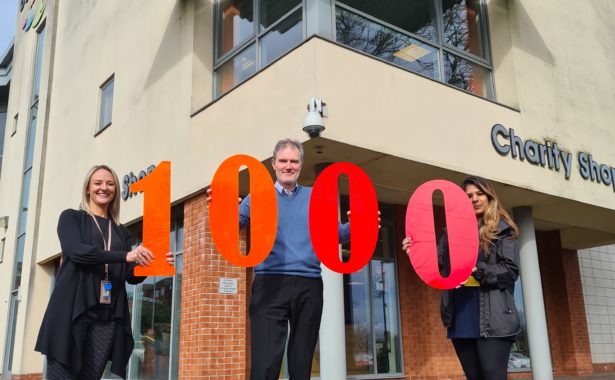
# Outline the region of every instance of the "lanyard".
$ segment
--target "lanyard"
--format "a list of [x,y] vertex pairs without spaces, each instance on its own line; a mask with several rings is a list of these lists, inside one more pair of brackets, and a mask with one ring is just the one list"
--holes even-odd
[[[112,229],[111,227],[112,221],[109,217],[108,224],[108,240],[106,239],[105,238],[103,233],[99,225],[99,224],[94,215],[91,215],[102,237],[104,245],[104,249],[107,251],[111,251]],[[109,280],[108,271],[108,263],[105,263],[105,280]]]

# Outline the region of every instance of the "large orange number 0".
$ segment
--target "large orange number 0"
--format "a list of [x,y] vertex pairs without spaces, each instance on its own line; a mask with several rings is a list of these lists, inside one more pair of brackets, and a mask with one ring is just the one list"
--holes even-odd
[[[267,170],[261,162],[250,156],[244,155],[235,155],[224,161],[219,167],[215,174],[211,184],[212,193],[212,200],[209,206],[210,226],[212,237],[218,250],[233,265],[245,267],[255,266],[264,260],[269,254],[275,241],[277,228],[277,203],[274,185]],[[250,252],[246,255],[242,255],[239,250],[238,190],[238,170],[243,165],[247,166],[250,176],[250,233],[251,239]]]
[[[463,190],[453,183],[445,180],[432,180],[421,185],[411,197],[408,203],[406,217],[406,236],[412,237],[412,243],[409,254],[411,263],[419,277],[430,286],[439,289],[451,289],[456,287],[462,282],[468,279],[476,262],[478,253],[478,237],[476,219],[472,204]],[[433,207],[432,198],[434,190],[440,190],[444,196],[444,205],[446,220],[451,272],[446,278],[441,276],[438,266],[437,249],[435,237]]]
[[170,265],[166,262],[166,254],[170,249],[170,161],[163,161],[151,172],[147,176],[130,186],[130,192],[144,191],[143,236],[143,246],[147,248],[153,253],[155,257],[151,265],[146,267],[139,266],[135,267],[134,274],[137,276],[172,276],[176,273],[174,266]]
[[[378,205],[375,191],[367,174],[354,164],[341,162],[333,164],[325,169],[316,180],[312,192],[309,209],[309,219],[310,233],[314,250],[323,264],[333,271],[346,274],[354,272],[360,269],[370,261],[377,243],[378,235]],[[339,245],[338,226],[339,222],[338,209],[338,179],[341,174],[347,174],[349,183],[351,219],[350,225],[351,237],[351,251],[350,259],[346,262],[342,262],[339,257]]]

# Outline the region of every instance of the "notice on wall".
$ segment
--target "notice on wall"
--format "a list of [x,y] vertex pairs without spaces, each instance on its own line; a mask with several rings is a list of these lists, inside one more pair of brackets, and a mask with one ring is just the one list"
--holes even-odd
[[219,294],[236,294],[238,293],[237,282],[238,280],[234,278],[220,278],[219,285]]

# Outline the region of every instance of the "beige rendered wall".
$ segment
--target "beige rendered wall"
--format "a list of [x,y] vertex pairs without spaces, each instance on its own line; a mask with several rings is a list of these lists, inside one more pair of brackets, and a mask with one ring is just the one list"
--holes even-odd
[[[208,68],[206,50],[200,57],[194,50],[192,16],[186,17],[184,2],[143,8],[131,3],[119,6],[114,1],[97,4],[85,14],[67,6],[60,6],[59,20],[83,17],[75,34],[67,38],[75,22],[60,22],[52,109],[50,115],[48,162],[45,178],[55,178],[63,190],[60,202],[55,202],[52,194],[44,193],[42,219],[56,218],[60,210],[78,204],[81,176],[92,164],[103,161],[110,163],[119,173],[136,172],[164,159],[173,161],[172,199],[182,198],[206,186],[220,162],[233,153],[247,153],[263,158],[269,156],[272,142],[282,136],[305,138],[300,130],[307,98],[320,95],[329,105],[330,116],[326,121],[328,138],[418,161],[456,170],[469,171],[521,187],[615,209],[615,195],[612,188],[582,180],[575,168],[568,182],[562,174],[497,155],[490,144],[488,131],[497,122],[514,129],[521,137],[542,142],[545,136],[554,138],[561,147],[574,153],[585,149],[602,163],[615,165],[615,156],[609,149],[608,108],[603,115],[593,110],[610,95],[603,77],[610,74],[607,67],[593,66],[591,71],[566,66],[577,82],[591,82],[605,96],[578,99],[581,109],[558,108],[554,114],[531,101],[546,93],[564,97],[550,71],[534,69],[518,37],[520,23],[526,23],[530,16],[520,17],[519,2],[512,2],[513,48],[515,71],[512,82],[518,89],[521,113],[453,89],[318,39],[310,41],[190,118],[190,111],[207,102],[206,92],[191,76],[195,70],[203,77]],[[115,72],[114,125],[93,138],[98,112],[98,85]],[[131,220],[141,215],[138,197],[123,203],[123,221]],[[595,29],[577,31],[576,41],[585,41]],[[595,122],[579,125],[573,118],[584,113]],[[555,37],[569,30],[563,22],[552,30]],[[42,241],[55,241],[55,233],[40,232]],[[75,80],[75,63],[79,63],[79,80]],[[67,140],[74,149],[60,148]],[[556,21],[549,19],[542,20],[547,25]],[[578,13],[569,8],[570,18]],[[551,65],[557,75],[560,67]],[[571,90],[566,96],[579,95]],[[507,89],[507,83],[495,85]],[[75,170],[65,171],[67,164]],[[431,133],[438,127],[442,133]]]
[[[523,128],[518,131],[525,138],[531,138],[539,141],[548,138],[556,140],[561,147],[571,151],[583,151],[591,153],[596,161],[615,167],[615,151],[611,148],[615,137],[612,124],[614,114],[615,94],[613,87],[615,80],[611,64],[615,59],[615,46],[612,37],[615,32],[615,25],[612,21],[615,10],[615,2],[599,0],[582,1],[566,0],[533,1],[529,0],[508,1],[512,32],[515,75]],[[615,195],[611,188],[586,181],[580,181],[576,174],[570,183],[558,181],[551,184],[553,191],[581,201],[612,208]]]
[[[135,173],[163,160],[172,160],[172,200],[179,200],[207,187],[219,163],[234,153],[246,153],[262,159],[270,156],[273,143],[281,137],[306,138],[301,129],[308,98],[318,96],[329,104],[326,137],[363,148],[461,172],[469,172],[523,188],[615,210],[615,194],[611,188],[582,180],[574,168],[569,182],[559,173],[497,155],[491,146],[489,132],[495,122],[514,129],[525,139],[554,138],[560,146],[572,152],[587,150],[602,162],[615,166],[615,153],[609,148],[615,134],[608,129],[613,95],[607,86],[613,82],[607,63],[615,51],[606,52],[609,33],[606,15],[615,14],[612,9],[597,9],[606,2],[549,1],[545,2],[490,0],[498,6],[508,6],[511,31],[508,48],[502,45],[495,63],[498,101],[519,108],[521,112],[484,100],[317,38],[312,39],[215,102],[207,104],[211,97],[211,41],[204,48],[201,32],[211,34],[211,1],[138,3],[114,0],[93,2],[58,2],[57,26],[44,169],[39,204],[35,262],[40,263],[60,252],[55,230],[59,212],[68,207],[78,208],[83,176],[92,165],[104,162],[115,168],[120,176],[131,171]],[[49,274],[42,266],[34,265],[26,321],[22,314],[20,333],[23,338],[22,356],[14,363],[17,373],[41,372],[41,356],[32,351],[35,336],[49,293]],[[99,86],[113,73],[115,77],[113,125],[95,137],[99,104]],[[0,201],[13,200],[4,205],[15,222],[19,185],[7,185],[4,171],[0,190],[11,189]],[[122,222],[134,220],[142,214],[142,195],[122,203]],[[13,75],[16,80],[29,76],[30,70],[18,67],[22,52],[17,52]],[[20,96],[20,124],[25,125],[26,89]],[[7,165],[10,178],[19,178],[20,164]],[[0,285],[8,289],[7,265],[2,265]],[[191,113],[204,105],[208,106],[191,118]],[[35,231],[31,215],[28,233]],[[15,232],[12,222],[6,235]],[[506,19],[504,12],[492,17]],[[15,113],[9,104],[9,119]],[[32,331],[23,332],[24,322]],[[576,62],[593,56],[589,62]]]
[[[32,255],[33,265],[27,259],[24,265],[24,275],[29,268],[27,297],[22,297],[16,337],[13,373],[41,373],[42,356],[34,351],[35,340],[50,292],[50,268],[39,264],[60,253],[55,229],[59,214],[65,208],[79,206],[83,176],[93,164],[106,163],[115,168],[120,176],[131,171],[136,173],[153,163],[173,158],[172,152],[183,152],[182,144],[189,127],[191,103],[192,30],[193,16],[191,2],[161,2],[145,5],[135,2],[114,1],[96,2],[48,2],[57,5],[57,24],[52,75],[43,78],[42,86],[51,82],[49,111],[38,115],[47,120],[46,152],[41,187],[32,186],[39,194],[36,218],[31,210],[30,223],[37,219],[36,234],[28,234],[37,237]],[[112,126],[94,137],[98,120],[99,86],[113,73],[115,77]],[[123,222],[141,215],[142,197],[138,196],[123,204]],[[173,177],[186,175],[187,165],[174,165]],[[27,245],[26,252],[32,251]]]
[[4,168],[0,182],[0,209],[3,215],[9,215],[9,224],[6,233],[7,238],[3,263],[0,266],[0,288],[5,290],[1,298],[6,301],[0,303],[0,324],[4,327],[0,331],[0,342],[3,359],[8,325],[10,298],[13,276],[13,266],[15,258],[15,243],[19,218],[19,207],[21,196],[26,141],[31,117],[30,106],[32,102],[31,96],[37,43],[37,34],[44,26],[45,36],[41,70],[36,137],[34,141],[34,151],[28,208],[28,217],[26,227],[26,237],[19,295],[19,313],[16,321],[12,368],[13,373],[21,373],[22,351],[31,351],[33,346],[28,348],[24,343],[24,336],[29,333],[28,311],[32,295],[41,292],[49,293],[49,287],[40,288],[34,287],[35,277],[31,275],[38,267],[31,252],[37,252],[37,241],[31,237],[37,235],[39,225],[37,219],[40,203],[37,199],[40,191],[41,171],[40,165],[45,137],[43,131],[48,111],[47,104],[48,94],[46,84],[49,80],[52,49],[55,3],[48,0],[43,18],[37,27],[24,32],[20,27],[27,8],[18,16],[13,63],[13,73],[8,112],[10,122],[6,124],[12,128],[14,115],[19,115],[16,133],[5,140],[5,155]]

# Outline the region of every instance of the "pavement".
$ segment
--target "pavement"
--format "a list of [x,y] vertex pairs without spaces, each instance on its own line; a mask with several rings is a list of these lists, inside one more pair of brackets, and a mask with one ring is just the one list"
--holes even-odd
[[603,373],[597,373],[587,376],[558,376],[554,377],[554,380],[581,380],[579,379],[586,380],[615,380],[615,372],[605,372]]

